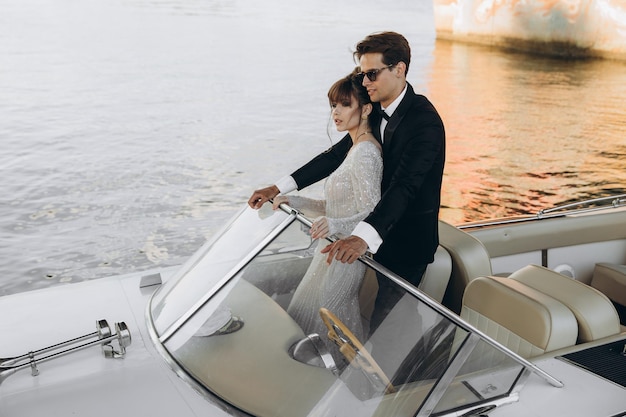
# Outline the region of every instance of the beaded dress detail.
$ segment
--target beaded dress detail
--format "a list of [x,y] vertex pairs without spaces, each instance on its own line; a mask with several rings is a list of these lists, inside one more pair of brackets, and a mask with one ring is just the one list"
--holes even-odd
[[[307,334],[318,333],[326,343],[335,360],[339,364],[343,359],[337,348],[326,336],[327,330],[318,313],[321,306],[333,312],[361,341],[365,331],[361,317],[359,303],[359,291],[365,272],[365,265],[357,261],[351,264],[333,261],[329,266],[326,262],[327,255],[319,251],[330,243],[326,239],[321,239],[308,269],[296,290],[287,311]],[[323,215],[328,219],[330,234],[339,237],[349,236],[356,225],[368,215],[379,201],[383,165],[381,152],[373,142],[363,141],[354,145],[341,165],[327,178],[324,188],[324,200],[316,200],[298,196],[289,196],[290,205],[306,214]]]

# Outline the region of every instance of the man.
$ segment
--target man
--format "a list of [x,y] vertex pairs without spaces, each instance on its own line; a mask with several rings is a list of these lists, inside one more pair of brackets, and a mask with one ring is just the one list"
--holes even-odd
[[[383,32],[370,35],[358,43],[354,55],[359,61],[364,85],[377,110],[373,115],[374,134],[383,146],[382,198],[369,216],[355,228],[351,236],[336,241],[323,249],[328,255],[328,262],[335,260],[352,263],[369,249],[380,263],[416,286],[421,280],[427,265],[432,262],[438,243],[438,218],[445,153],[445,135],[443,123],[436,110],[426,97],[416,94],[406,79],[410,61],[410,46],[403,36],[394,32]],[[306,187],[326,177],[340,165],[351,146],[350,136],[346,136],[338,143],[274,185],[255,191],[248,202],[251,207],[260,208],[262,204],[279,194]],[[372,333],[402,295],[402,291],[387,280],[379,278],[379,290],[370,328]]]

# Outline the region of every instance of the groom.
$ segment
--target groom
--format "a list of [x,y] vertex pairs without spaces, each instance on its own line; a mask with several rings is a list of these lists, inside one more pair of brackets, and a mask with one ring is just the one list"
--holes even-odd
[[[428,264],[432,262],[438,243],[438,219],[441,186],[445,157],[445,135],[443,123],[435,108],[425,96],[416,94],[406,78],[410,62],[410,46],[403,36],[394,32],[383,32],[370,35],[357,44],[354,56],[360,62],[362,83],[378,111],[373,113],[374,135],[383,145],[382,199],[364,221],[358,224],[351,236],[338,240],[324,248],[321,252],[328,253],[328,263],[334,260],[351,263],[370,250],[377,261],[417,287]],[[341,141],[274,185],[254,191],[248,202],[252,208],[258,208],[278,194],[304,188],[328,176],[341,164],[352,144],[347,134]],[[379,278],[379,290],[370,328],[372,333],[404,293],[393,283]]]

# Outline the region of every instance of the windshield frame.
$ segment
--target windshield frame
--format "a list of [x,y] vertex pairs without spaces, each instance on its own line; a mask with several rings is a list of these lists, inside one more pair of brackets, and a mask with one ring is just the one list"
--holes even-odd
[[231,280],[237,273],[241,269],[290,224],[296,219],[296,212],[291,213],[287,212],[288,216],[281,222],[272,228],[271,232],[256,243],[241,260],[235,263],[224,276],[220,279],[185,312],[179,318],[175,320],[163,331],[159,334],[156,321],[153,315],[154,309],[153,310],[154,301],[159,297],[163,300],[176,290],[178,283],[184,280],[186,274],[192,271],[201,261],[204,255],[211,250],[214,243],[232,226],[247,208],[244,208],[225,226],[221,233],[218,233],[214,239],[203,246],[181,269],[172,280],[172,284],[168,287],[161,288],[152,296],[148,307],[150,311],[151,322],[155,328],[155,333],[160,335],[158,336],[160,343],[165,343],[189,320],[210,300],[212,296]]
[[[432,415],[440,401],[466,361],[478,343],[483,342],[498,350],[522,367],[507,393],[499,397],[490,399],[484,403],[509,402],[517,398],[529,376],[534,373],[556,387],[563,387],[562,382],[477,329],[402,278],[374,260],[372,253],[368,252],[358,260],[394,282],[407,292],[467,333],[442,376],[437,380],[418,410],[416,416],[428,416]],[[158,291],[151,297],[146,313],[149,332],[159,351],[178,375],[192,381],[194,386],[206,387],[192,376],[181,366],[164,345],[167,341],[209,301],[213,295],[223,287],[285,229],[296,220],[309,228],[312,224],[312,221],[299,211],[283,203],[279,208],[288,215],[266,236],[253,246],[253,249],[231,268],[227,274],[209,291],[201,296],[188,311],[176,320],[163,332],[159,335],[155,325],[152,313],[152,303]],[[184,274],[177,276],[179,280],[184,279]],[[332,242],[335,238],[326,238]],[[453,411],[448,409],[443,414]],[[435,412],[438,416],[443,413]]]

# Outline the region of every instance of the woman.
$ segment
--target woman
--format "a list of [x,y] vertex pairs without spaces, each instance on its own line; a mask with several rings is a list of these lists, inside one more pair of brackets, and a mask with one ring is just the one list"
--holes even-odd
[[[328,96],[331,108],[331,117],[340,132],[348,132],[352,140],[352,145],[343,163],[327,178],[324,188],[325,200],[315,200],[298,196],[279,196],[274,199],[273,205],[275,209],[284,202],[312,217],[320,215],[313,223],[310,232],[314,239],[322,239],[331,235],[350,235],[356,224],[369,214],[380,198],[380,189],[383,165],[380,145],[372,134],[368,118],[373,108],[367,92],[360,82],[357,68],[349,75],[339,80],[329,89]],[[328,242],[320,241],[312,261],[305,275],[297,288],[287,311],[302,328],[306,334],[317,333],[324,338],[336,362],[340,365],[343,359],[335,345],[324,337],[328,332],[319,315],[320,306],[329,309],[361,340],[366,333],[361,319],[358,295],[365,271],[365,265],[359,262],[351,264],[336,262],[327,265],[326,256],[320,251]]]

